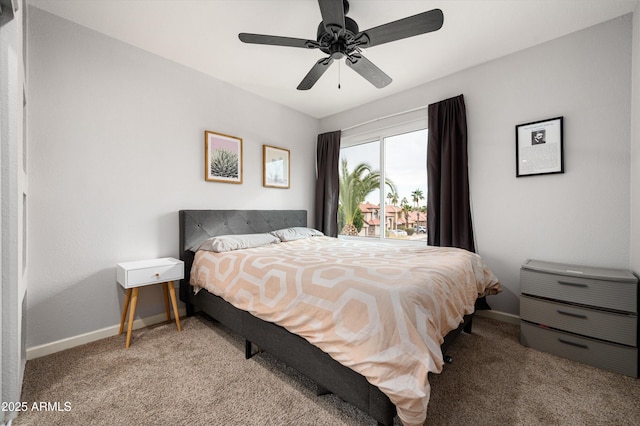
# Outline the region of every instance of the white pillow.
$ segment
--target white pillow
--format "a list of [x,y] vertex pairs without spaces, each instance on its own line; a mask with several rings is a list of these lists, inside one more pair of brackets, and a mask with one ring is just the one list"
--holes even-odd
[[253,248],[280,242],[278,238],[268,233],[261,233],[257,234],[249,234],[227,235],[213,237],[204,241],[196,250],[203,250],[217,252],[224,252],[241,249]]
[[285,228],[271,232],[271,234],[279,238],[283,242],[291,241],[309,237],[320,236],[324,235],[322,232],[312,228],[302,227],[291,227],[289,228]]

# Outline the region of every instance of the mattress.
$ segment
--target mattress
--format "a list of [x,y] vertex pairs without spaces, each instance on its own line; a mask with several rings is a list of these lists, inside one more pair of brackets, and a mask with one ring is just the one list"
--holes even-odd
[[497,279],[478,255],[461,249],[420,246],[400,246],[392,243],[346,240],[320,236],[253,248],[220,253],[199,250],[195,255],[190,281],[196,292],[203,288],[263,320],[275,323],[302,337],[328,354],[337,361],[359,373],[388,396],[396,406],[399,417],[407,425],[421,425],[425,420],[430,391],[428,374],[442,371],[443,359],[440,347],[445,335],[460,324],[464,315],[473,313],[476,297],[499,293],[502,289]]

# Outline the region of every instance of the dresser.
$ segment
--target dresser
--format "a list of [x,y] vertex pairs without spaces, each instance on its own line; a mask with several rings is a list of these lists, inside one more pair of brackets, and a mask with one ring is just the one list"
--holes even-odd
[[597,367],[638,378],[638,280],[629,270],[590,267],[534,260],[527,260],[522,266],[520,272],[521,296],[520,300],[521,338],[522,345]]

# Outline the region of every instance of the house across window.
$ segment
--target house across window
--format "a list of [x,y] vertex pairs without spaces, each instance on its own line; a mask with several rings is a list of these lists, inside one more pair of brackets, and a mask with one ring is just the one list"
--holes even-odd
[[340,154],[340,195],[338,221],[340,235],[426,241],[427,181],[427,129],[423,129],[394,134],[390,134],[342,146]]

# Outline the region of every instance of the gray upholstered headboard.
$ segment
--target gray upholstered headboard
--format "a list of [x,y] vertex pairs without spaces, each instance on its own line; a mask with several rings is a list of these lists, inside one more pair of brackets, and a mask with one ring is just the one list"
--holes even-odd
[[268,232],[279,229],[296,226],[307,226],[307,211],[303,210],[179,210],[179,231],[180,257],[185,263],[185,278],[181,282],[180,290],[181,300],[186,301],[184,291],[188,291],[188,282],[195,252],[191,251],[194,247],[198,247],[201,242],[211,237],[221,235],[255,233]]

